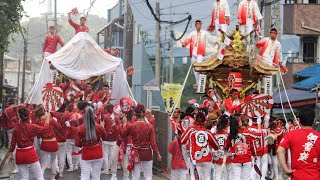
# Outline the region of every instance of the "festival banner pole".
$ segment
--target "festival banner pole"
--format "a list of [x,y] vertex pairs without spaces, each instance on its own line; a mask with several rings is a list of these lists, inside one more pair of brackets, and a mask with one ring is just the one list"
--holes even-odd
[[[179,99],[181,98],[183,91],[189,75],[192,68],[192,64],[193,65],[191,62],[187,75],[186,76],[180,92],[178,98]],[[178,101],[174,102],[174,104],[170,110],[171,115],[170,119],[172,118],[174,109],[177,107]]]

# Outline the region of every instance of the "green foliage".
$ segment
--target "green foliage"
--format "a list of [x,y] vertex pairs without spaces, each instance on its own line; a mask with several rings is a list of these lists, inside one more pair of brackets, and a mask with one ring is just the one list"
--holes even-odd
[[[44,40],[48,34],[48,30],[46,22],[44,15],[43,17],[37,17],[31,18],[27,21],[22,22],[20,25],[26,29],[26,33],[28,37],[28,57],[36,57],[37,64],[42,62],[41,53],[42,55],[42,47]],[[58,18],[58,35],[60,35],[66,44],[75,34],[74,28],[69,25],[67,15],[62,14]],[[95,39],[97,36],[97,32],[103,27],[107,24],[107,20],[96,15],[91,15],[89,14],[87,19],[87,23],[86,23],[89,28],[89,34]],[[9,50],[9,55],[13,57],[21,57],[23,49],[23,40],[20,34],[14,34],[15,41],[10,43]],[[48,23],[48,27],[54,24],[50,20]],[[79,21],[74,18],[75,23]],[[60,46],[57,47],[60,48]]]
[[[202,94],[198,94],[194,93],[196,92],[193,88],[194,83],[195,85],[195,79],[192,69],[187,80],[184,90],[182,94],[181,100],[180,107],[183,111],[190,105],[185,102],[192,99],[196,99],[198,104],[200,104],[204,101],[203,100]],[[173,82],[183,84],[185,78],[188,72],[188,71],[190,64],[187,64],[183,65],[178,65],[174,66],[173,77]]]
[[22,0],[1,0],[0,3],[0,22],[1,26],[0,31],[0,54],[4,53],[7,49],[10,43],[10,36],[11,34],[19,31],[19,24],[20,20],[24,14],[23,7],[21,4]]
[[[19,24],[20,20],[24,14],[23,7],[21,3],[22,0],[0,0],[0,22],[1,26],[0,31],[0,86],[2,89],[3,83],[3,74],[4,68],[3,64],[4,52],[7,51],[8,47],[10,43],[10,35],[20,30],[20,26]],[[3,94],[2,90],[0,90],[0,103],[2,103],[2,99]]]

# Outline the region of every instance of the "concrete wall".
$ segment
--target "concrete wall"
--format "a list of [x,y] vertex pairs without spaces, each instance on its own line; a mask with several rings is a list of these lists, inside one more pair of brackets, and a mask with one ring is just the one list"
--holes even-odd
[[320,4],[286,4],[284,5],[283,18],[283,33],[286,34],[307,35],[320,35],[320,32],[309,30],[302,27],[301,24],[303,22],[305,27],[306,26],[311,27],[319,30],[320,28],[320,14],[319,12],[320,8]]
[[284,81],[285,85],[285,87],[289,89],[289,88],[293,88],[291,86],[296,83],[297,83],[297,82],[293,74],[296,72],[297,72],[304,69],[312,66],[316,64],[299,63],[288,63],[286,67],[288,68],[288,73],[287,73],[284,75],[283,76]]

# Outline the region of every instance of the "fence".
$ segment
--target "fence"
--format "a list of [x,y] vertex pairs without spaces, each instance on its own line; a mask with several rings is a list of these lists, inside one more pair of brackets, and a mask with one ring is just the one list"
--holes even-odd
[[154,159],[154,165],[157,167],[162,167],[163,165],[167,167],[168,169],[170,166],[170,161],[171,157],[169,155],[168,150],[167,150],[170,143],[171,143],[172,137],[172,130],[170,121],[167,113],[159,111],[153,111],[153,115],[155,116],[155,130],[157,143],[159,150],[160,153],[162,157],[162,164],[158,161],[157,161],[155,156]]

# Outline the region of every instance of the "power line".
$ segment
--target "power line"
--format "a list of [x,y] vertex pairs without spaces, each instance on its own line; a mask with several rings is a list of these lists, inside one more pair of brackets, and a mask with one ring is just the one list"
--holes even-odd
[[143,12],[142,14],[137,7],[136,7],[134,3],[133,3],[129,0],[129,4],[133,6],[137,11],[140,15],[149,20],[153,20],[152,21],[154,20],[150,18],[145,16],[144,14],[143,16]]
[[163,8],[159,9],[161,10],[168,9],[171,7],[171,8],[176,7],[180,6],[178,7],[182,6],[195,3],[203,1],[207,1],[205,0],[196,0],[198,1],[193,1],[185,3],[173,5],[174,6],[170,6]]
[[[151,13],[156,21],[160,23],[168,24],[173,25],[180,24],[186,21],[188,21],[184,31],[183,30],[183,34],[178,38],[176,38],[173,31],[171,31],[171,35],[172,37],[175,41],[179,41],[185,34],[192,18],[192,16],[191,15],[187,15],[189,16],[181,20],[176,21],[172,21],[162,20],[156,16],[156,15],[152,7],[149,2],[149,0],[146,0],[146,3]],[[204,0],[200,0],[202,1]],[[171,7],[172,9],[172,6]]]

